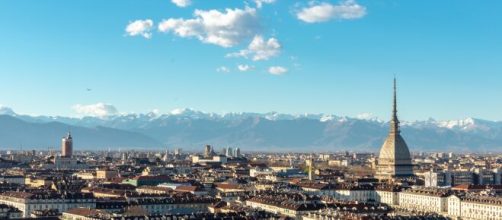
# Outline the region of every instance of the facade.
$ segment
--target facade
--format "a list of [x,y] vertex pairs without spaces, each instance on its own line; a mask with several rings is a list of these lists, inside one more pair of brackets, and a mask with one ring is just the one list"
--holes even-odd
[[50,168],[58,170],[75,170],[86,169],[87,167],[87,165],[78,161],[77,159],[72,157],[56,156],[54,159],[54,163],[46,166],[48,167],[45,168]]
[[473,175],[476,183],[480,185],[490,185],[497,184],[497,173],[492,170],[476,168],[477,169],[474,169]]
[[3,175],[1,176],[0,177],[0,182],[12,183],[15,184],[24,185],[25,183],[25,177],[20,175]]
[[310,182],[306,183],[301,183],[297,185],[300,187],[305,194],[313,195],[322,196],[334,196],[335,194],[335,189],[334,185],[327,184],[323,183],[317,183]]
[[219,183],[221,184],[216,184],[215,188],[219,191],[218,192],[228,193],[231,192],[242,192],[246,191],[241,185],[237,184],[223,183]]
[[218,155],[214,156],[206,157],[196,156],[192,156],[192,163],[207,164],[211,164],[215,163],[226,164],[227,162],[227,157],[223,155]]
[[447,213],[448,209],[448,201],[447,199],[449,195],[447,192],[433,189],[412,189],[399,193],[399,206],[400,208],[412,211],[428,212],[439,213]]
[[57,209],[60,213],[70,209],[79,207],[96,208],[96,201],[92,194],[86,193],[77,193],[59,194],[54,192],[40,193],[14,192],[6,192],[1,194],[0,195],[0,204],[8,205],[14,207],[18,209],[23,213],[21,217],[29,217],[32,211],[39,210]]
[[474,176],[472,172],[468,171],[455,171],[451,172],[451,184],[452,186],[468,184],[473,184],[474,182]]
[[139,199],[135,201],[129,203],[129,207],[141,207],[141,209],[146,211],[149,214],[157,214],[157,215],[177,213],[178,214],[187,214],[199,212],[207,212],[209,207],[212,203],[216,201],[212,198],[208,197],[191,197],[189,198],[178,198],[174,199],[170,198],[166,199]]
[[83,172],[79,172],[72,175],[75,176],[81,179],[86,180],[92,180],[96,178],[96,176],[94,172],[82,171]]
[[450,172],[444,171],[434,171],[430,171],[425,173],[424,176],[425,183],[425,187],[444,187],[451,186],[452,184],[452,176]]
[[359,187],[354,187],[352,188],[347,188],[343,189],[343,188],[336,189],[334,196],[336,200],[345,202],[354,201],[365,202],[376,201],[376,192],[375,190],[371,188]]
[[0,219],[20,219],[22,216],[22,212],[18,209],[4,204],[0,204]]
[[261,175],[264,176],[269,175],[273,175],[274,172],[275,171],[269,168],[255,167],[250,169],[250,177],[257,177]]
[[129,184],[137,187],[142,186],[146,186],[144,185],[151,186],[156,186],[163,183],[169,182],[171,179],[167,176],[161,175],[157,175],[159,176],[137,176],[133,178],[124,180],[123,183],[125,184]]
[[96,220],[107,219],[111,218],[112,215],[108,212],[101,210],[97,209],[79,208],[75,208],[69,210],[62,213],[61,219],[64,220]]
[[53,184],[53,180],[49,178],[43,177],[35,178],[37,177],[26,177],[25,180],[25,185],[31,187],[37,188],[38,187],[48,187],[52,185]]
[[448,198],[448,216],[463,219],[472,219],[495,220],[502,219],[502,201],[500,198],[492,197],[465,197],[453,195]]
[[484,170],[478,169],[473,171],[429,171],[424,174],[425,184],[426,187],[443,187],[474,184],[481,185],[500,185],[499,170]]
[[99,179],[108,180],[106,179],[111,179],[118,176],[118,172],[115,170],[103,169],[101,170],[97,170],[96,173],[96,178]]
[[383,145],[381,149],[378,161],[376,177],[382,179],[404,178],[413,176],[413,167],[410,152],[407,145],[405,141],[400,134],[399,121],[397,115],[397,104],[396,85],[396,81],[394,78],[394,95],[393,112],[392,117],[390,123],[390,130],[388,136]]
[[396,191],[391,189],[377,189],[375,192],[375,198],[374,200],[375,202],[385,204],[391,206],[397,206],[399,203],[399,192]]
[[310,198],[303,197],[295,194],[288,195],[277,195],[257,196],[245,201],[245,205],[257,209],[264,210],[271,213],[287,216],[291,218],[298,219],[302,219],[301,215],[302,216],[311,212],[321,210],[319,209],[325,208],[325,204],[320,204],[317,200]]

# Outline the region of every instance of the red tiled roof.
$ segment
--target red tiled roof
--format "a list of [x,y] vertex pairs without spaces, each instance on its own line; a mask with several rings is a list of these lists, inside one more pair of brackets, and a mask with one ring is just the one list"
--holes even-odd
[[198,186],[179,186],[177,187],[176,187],[175,191],[180,192],[192,192],[201,191]]
[[240,185],[236,184],[222,183],[218,184],[216,184],[216,187],[222,189],[241,189]]

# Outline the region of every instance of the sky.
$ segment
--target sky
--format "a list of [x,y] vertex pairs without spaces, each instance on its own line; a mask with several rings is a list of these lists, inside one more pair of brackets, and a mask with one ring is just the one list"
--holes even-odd
[[74,116],[157,112],[166,113],[178,108],[189,108],[216,113],[239,112],[324,113],[345,116],[355,116],[365,113],[384,119],[390,118],[392,97],[392,78],[397,76],[399,91],[399,114],[403,120],[424,120],[430,118],[441,120],[471,117],[502,121],[502,2],[498,0],[475,1],[459,0],[430,0],[412,1],[390,0],[330,0],[308,1],[284,0],[82,0],[52,0],[46,1],[2,0],[0,4],[0,104],[22,114]]

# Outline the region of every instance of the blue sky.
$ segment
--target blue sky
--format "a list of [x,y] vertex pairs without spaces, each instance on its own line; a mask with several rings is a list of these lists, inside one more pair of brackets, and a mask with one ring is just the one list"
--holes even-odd
[[439,119],[456,119],[468,117],[502,120],[502,52],[502,1],[428,0],[415,1],[383,0],[334,1],[329,0],[311,1],[274,0],[259,7],[251,0],[193,0],[185,7],[180,7],[169,0],[79,0],[71,1],[59,0],[41,1],[3,0],[0,4],[0,103],[22,114],[79,116],[92,113],[93,108],[107,112],[95,103],[105,103],[116,108],[120,113],[147,112],[157,108],[161,113],[185,107],[216,113],[235,112],[329,113],[350,116],[368,112],[386,120],[390,117],[392,78],[396,74],[398,78],[399,88],[400,115],[404,120]]

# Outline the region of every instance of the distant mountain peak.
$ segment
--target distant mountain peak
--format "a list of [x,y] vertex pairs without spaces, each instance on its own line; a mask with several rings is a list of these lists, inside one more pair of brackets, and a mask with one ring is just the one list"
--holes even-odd
[[196,112],[196,111],[190,108],[177,108],[172,110],[171,110],[169,114],[172,115],[179,115],[188,114]]
[[14,116],[18,115],[13,111],[13,109],[9,107],[3,106],[0,105],[0,115],[7,115]]
[[463,130],[474,128],[479,120],[469,117],[464,119],[458,120],[450,120],[440,121],[436,122],[438,126],[438,127],[442,127],[452,129],[456,128],[459,129],[465,129]]
[[[0,142],[0,146],[12,146],[22,143],[35,146],[40,145],[48,146],[57,143],[58,139],[49,135],[64,133],[70,125],[83,145],[94,146],[161,146],[186,147],[194,149],[206,144],[218,146],[237,146],[250,149],[273,150],[301,149],[338,150],[344,149],[375,150],[381,145],[388,129],[388,122],[381,120],[369,113],[361,114],[355,117],[339,116],[331,114],[285,114],[277,112],[260,113],[244,112],[234,112],[221,114],[207,113],[189,108],[180,108],[164,114],[157,110],[140,114],[135,113],[119,114],[107,117],[91,117],[30,116],[17,114],[10,108],[0,106]],[[417,121],[402,121],[404,135],[413,150],[426,150],[457,149],[463,150],[480,149],[502,151],[502,122],[497,122],[473,118],[440,121],[432,119]],[[85,131],[87,135],[79,135],[77,128]],[[36,137],[28,140],[25,136]],[[16,129],[25,126],[22,130]]]

